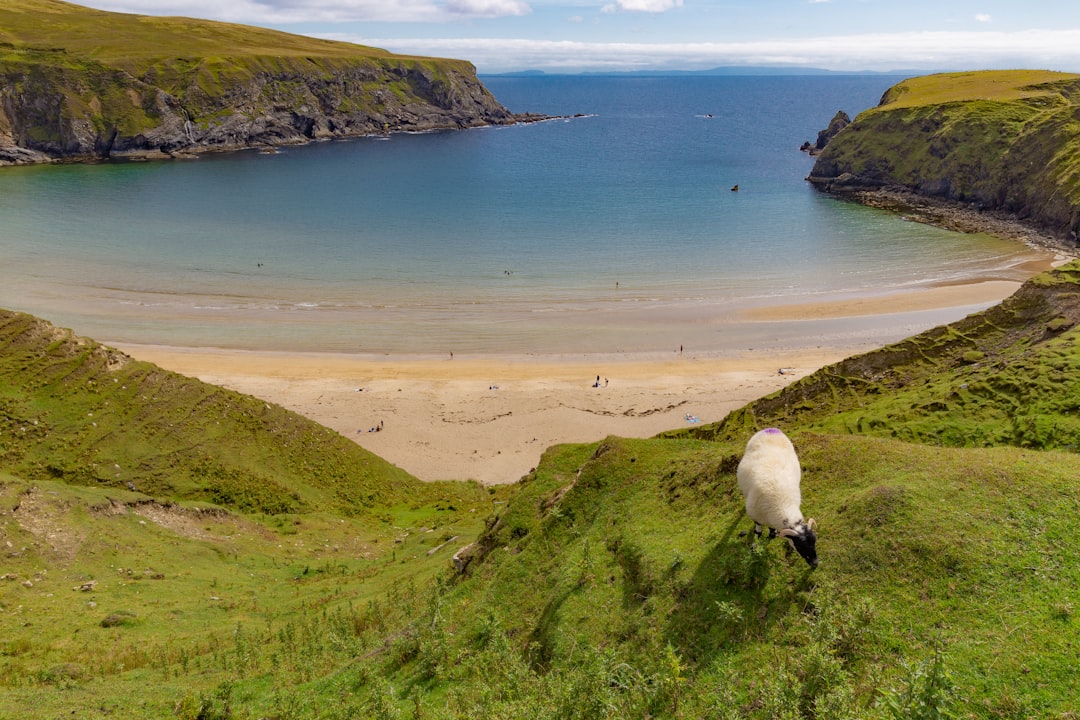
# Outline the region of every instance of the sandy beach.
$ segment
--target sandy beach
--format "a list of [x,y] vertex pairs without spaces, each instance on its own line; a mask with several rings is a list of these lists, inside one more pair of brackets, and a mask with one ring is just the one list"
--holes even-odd
[[994,280],[881,295],[751,310],[739,321],[768,333],[771,324],[828,321],[862,327],[872,318],[873,335],[854,331],[841,342],[822,347],[805,335],[785,348],[690,351],[610,356],[527,356],[497,355],[418,357],[243,351],[115,344],[129,355],[202,380],[275,402],[325,425],[424,480],[473,479],[486,484],[514,482],[535,467],[545,449],[559,443],[596,441],[607,436],[650,437],[662,431],[721,420],[728,412],[840,359],[881,346],[883,338],[901,339],[920,329],[952,320],[1002,300],[1020,287],[1018,282]]

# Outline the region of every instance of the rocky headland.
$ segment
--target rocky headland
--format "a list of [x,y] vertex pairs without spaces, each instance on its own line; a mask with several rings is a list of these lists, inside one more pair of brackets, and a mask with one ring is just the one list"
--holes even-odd
[[182,18],[153,17],[104,12],[52,0],[14,0],[0,7],[0,165],[126,158],[152,158],[305,143],[314,140],[397,132],[412,132],[507,124],[538,119],[530,115],[515,115],[500,104],[477,78],[474,66],[466,61],[400,56],[374,48],[315,39],[258,28]]
[[889,89],[876,107],[862,113],[836,133],[819,152],[808,181],[823,191],[898,212],[912,219],[965,231],[983,231],[1076,253],[1080,223],[1080,136],[1074,124],[1080,101],[1080,75],[1054,72],[1017,70],[938,74],[906,80]]

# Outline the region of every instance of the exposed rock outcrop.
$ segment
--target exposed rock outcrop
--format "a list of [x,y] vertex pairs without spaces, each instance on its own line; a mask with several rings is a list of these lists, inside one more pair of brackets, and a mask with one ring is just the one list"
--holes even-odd
[[841,110],[832,118],[827,128],[819,131],[816,142],[812,144],[807,140],[800,149],[805,152],[808,152],[811,156],[818,155],[839,132],[851,123],[851,119],[845,112]]

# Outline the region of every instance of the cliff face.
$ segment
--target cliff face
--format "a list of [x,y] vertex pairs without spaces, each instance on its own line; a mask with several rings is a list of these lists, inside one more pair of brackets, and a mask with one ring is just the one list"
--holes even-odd
[[[374,49],[302,38],[255,28],[193,21],[202,36],[221,34],[220,54],[205,46],[154,49],[153,34],[144,33],[121,48],[85,48],[59,31],[48,37],[17,32],[21,19],[14,13],[0,10],[0,165],[116,157],[145,157],[301,143],[315,139],[514,123],[516,117],[498,103],[477,78],[472,64],[462,61],[397,56]],[[57,16],[94,19],[96,31],[109,38],[110,23],[116,23],[119,35],[130,41],[127,23],[150,18],[93,11],[48,0],[39,3]],[[259,42],[231,42],[225,31],[253,35]],[[198,55],[163,54],[191,50],[207,53]],[[36,0],[16,4],[37,5]]]
[[877,107],[860,114],[852,124],[837,134],[819,156],[808,180],[823,190],[837,193],[897,186],[927,196],[957,201],[982,209],[1005,211],[1059,238],[1076,240],[1080,229],[1080,75],[1039,71],[987,71],[934,75],[905,81],[888,90]]

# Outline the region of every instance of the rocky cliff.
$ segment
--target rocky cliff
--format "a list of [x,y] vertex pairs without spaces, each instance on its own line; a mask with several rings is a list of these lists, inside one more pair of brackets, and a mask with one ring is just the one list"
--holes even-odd
[[97,11],[52,0],[9,0],[0,10],[0,164],[130,157],[160,157],[201,152],[301,143],[316,139],[513,123],[518,119],[498,102],[477,79],[474,66],[464,61],[400,56],[372,48],[312,39],[256,28],[178,18],[155,18]]
[[903,81],[886,92],[878,106],[866,111],[836,135],[818,157],[808,180],[823,190],[839,193],[887,188],[897,188],[982,210],[1005,212],[1057,238],[1075,243],[1080,232],[1080,75],[1040,71],[985,71],[932,75]]

